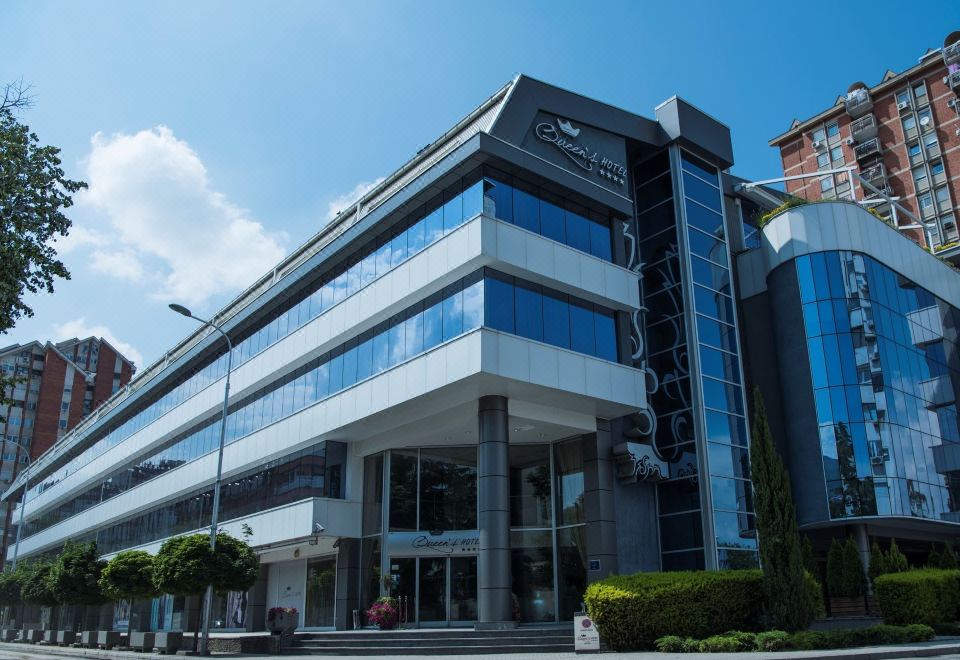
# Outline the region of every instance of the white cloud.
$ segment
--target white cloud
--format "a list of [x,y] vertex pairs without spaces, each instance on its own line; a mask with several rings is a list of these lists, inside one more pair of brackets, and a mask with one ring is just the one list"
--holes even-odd
[[91,267],[95,270],[118,278],[137,282],[143,277],[143,267],[135,252],[127,248],[119,250],[94,250],[91,255]]
[[92,266],[101,272],[129,280],[140,280],[146,271],[158,271],[156,297],[188,304],[200,304],[214,295],[243,289],[284,257],[286,234],[268,232],[262,225],[212,187],[202,161],[186,142],[176,138],[169,128],[160,126],[134,134],[94,135],[84,175],[90,189],[77,195],[78,207],[102,210],[109,223],[110,242],[102,240],[109,232],[73,229],[81,234],[74,243],[94,246]]
[[70,230],[69,234],[65,237],[58,237],[55,243],[55,247],[59,255],[68,254],[82,247],[88,246],[95,247],[99,247],[107,245],[111,242],[109,235],[99,231],[75,224]]
[[140,368],[144,366],[143,357],[139,350],[130,344],[119,340],[106,326],[98,325],[88,325],[84,316],[58,325],[54,324],[53,333],[53,341],[57,342],[73,338],[83,339],[92,336],[104,339]]
[[346,211],[353,204],[363,196],[384,181],[384,177],[380,177],[371,182],[361,182],[356,185],[354,189],[344,194],[337,197],[329,202],[327,212],[327,221],[333,220],[336,216],[338,212]]

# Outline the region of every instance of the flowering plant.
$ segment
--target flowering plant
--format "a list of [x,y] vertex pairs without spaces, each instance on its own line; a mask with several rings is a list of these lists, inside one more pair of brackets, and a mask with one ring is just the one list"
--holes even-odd
[[292,616],[298,614],[297,608],[293,607],[273,607],[268,610],[268,615],[267,620],[270,622],[275,621],[277,618],[288,615]]
[[399,613],[396,599],[389,597],[381,597],[367,610],[366,614],[369,621],[375,624],[382,630],[391,629],[396,626],[399,618]]

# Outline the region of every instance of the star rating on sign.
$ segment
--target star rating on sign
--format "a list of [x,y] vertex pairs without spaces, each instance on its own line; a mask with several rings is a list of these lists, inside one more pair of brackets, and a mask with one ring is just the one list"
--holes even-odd
[[609,179],[616,183],[623,184],[625,180],[604,169],[600,169],[599,172],[600,175]]

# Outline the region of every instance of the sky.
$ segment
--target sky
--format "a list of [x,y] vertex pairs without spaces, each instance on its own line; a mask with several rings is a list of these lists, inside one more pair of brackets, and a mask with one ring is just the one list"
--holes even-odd
[[211,315],[321,228],[337,212],[440,135],[519,72],[651,118],[661,101],[677,94],[731,127],[737,174],[757,181],[782,175],[776,151],[766,142],[786,130],[795,117],[806,118],[834,103],[854,80],[876,85],[886,69],[905,70],[960,25],[958,0],[782,3],[703,0],[566,2],[417,0],[166,2],[6,0],[0,3],[0,83],[21,79],[33,86],[34,106],[18,116],[47,144],[59,146],[66,174],[89,184],[68,211],[74,229],[56,245],[73,278],[56,283],[56,292],[27,298],[36,312],[0,338],[0,344],[101,335],[144,368],[193,330],[190,321],[167,310],[170,301],[188,305],[197,315]]

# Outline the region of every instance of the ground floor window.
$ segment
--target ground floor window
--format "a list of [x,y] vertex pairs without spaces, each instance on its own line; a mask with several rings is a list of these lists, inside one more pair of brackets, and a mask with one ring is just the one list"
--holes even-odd
[[303,623],[304,627],[331,627],[335,625],[334,618],[336,574],[336,558],[318,558],[309,560],[307,564],[307,578],[305,611]]

